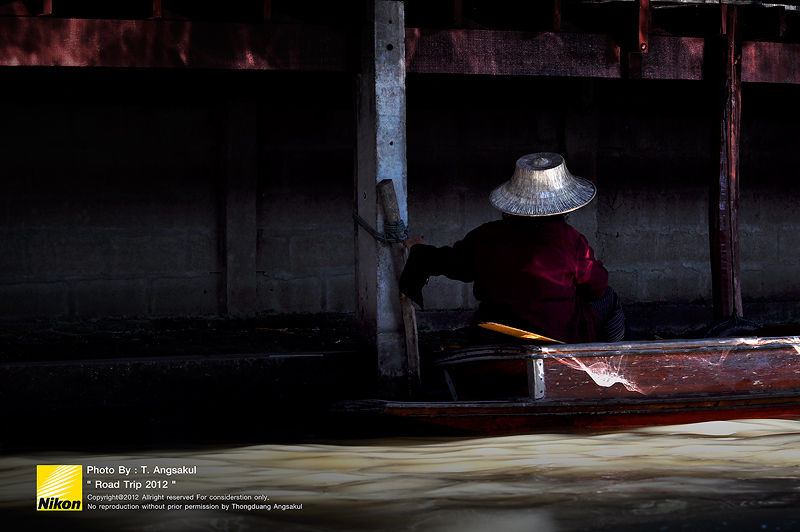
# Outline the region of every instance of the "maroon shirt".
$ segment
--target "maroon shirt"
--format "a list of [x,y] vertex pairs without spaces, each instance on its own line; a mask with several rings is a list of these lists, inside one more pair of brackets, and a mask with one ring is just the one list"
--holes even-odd
[[407,266],[410,275],[444,275],[449,278],[474,283],[473,291],[480,304],[476,317],[480,321],[493,321],[538,333],[568,343],[592,342],[596,340],[599,317],[587,302],[602,297],[608,282],[608,272],[594,254],[585,237],[565,222],[532,218],[510,217],[499,221],[487,223],[475,229],[451,247],[436,247],[419,244],[412,247]]

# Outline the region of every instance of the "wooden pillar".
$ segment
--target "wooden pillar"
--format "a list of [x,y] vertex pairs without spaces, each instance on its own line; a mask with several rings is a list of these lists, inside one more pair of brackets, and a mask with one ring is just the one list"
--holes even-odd
[[[358,214],[373,227],[382,232],[384,216],[377,194],[377,182],[390,178],[394,183],[400,216],[408,222],[406,172],[406,125],[404,11],[403,1],[368,0],[368,19],[363,30],[362,53],[362,73],[358,76],[357,101],[357,147],[355,203]],[[356,224],[356,311],[359,335],[363,348],[374,355],[377,365],[379,396],[387,398],[400,398],[408,395],[408,383],[404,328],[395,269],[389,245],[379,242],[363,228]]]
[[224,314],[230,317],[252,317],[256,312],[256,268],[257,230],[256,210],[257,196],[257,137],[256,100],[243,99],[231,102],[227,107],[227,146],[224,227],[224,267],[225,297]]
[[646,53],[649,48],[649,35],[651,24],[651,20],[652,16],[650,6],[650,0],[639,0],[638,5],[638,36],[636,46],[636,50],[640,53]]
[[561,0],[553,0],[553,32],[560,32],[562,29],[562,4]]
[[741,62],[742,52],[740,10],[734,5],[723,6],[723,25],[722,48],[718,56],[722,67],[716,71],[720,72],[718,104],[719,108],[718,153],[719,157],[711,183],[710,201],[711,211],[711,243],[713,299],[715,320],[720,321],[736,315],[742,316],[742,305],[739,260],[739,229],[738,214],[739,192],[739,169],[741,105]]
[[628,36],[624,41],[622,53],[625,54],[621,57],[628,60],[622,62],[622,69],[624,77],[631,79],[642,79],[643,55],[649,51],[649,36],[652,16],[650,5],[650,0],[638,0],[638,22],[636,26],[636,32],[631,31]]

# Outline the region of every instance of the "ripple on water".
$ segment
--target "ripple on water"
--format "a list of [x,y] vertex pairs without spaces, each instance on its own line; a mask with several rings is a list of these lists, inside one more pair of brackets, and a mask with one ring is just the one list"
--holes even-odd
[[233,530],[263,529],[316,531],[331,530],[408,530],[429,531],[512,530],[562,531],[603,530],[638,524],[721,523],[723,519],[783,519],[800,504],[800,422],[791,420],[752,420],[704,423],[591,434],[542,434],[494,438],[393,440],[292,445],[264,445],[198,450],[86,455],[57,452],[0,456],[0,509],[30,529],[42,524],[41,516],[32,511],[36,463],[71,463],[135,467],[139,465],[197,465],[197,476],[180,478],[180,489],[188,494],[269,494],[271,503],[303,503],[302,512],[86,512],[80,518],[81,529],[91,530]]

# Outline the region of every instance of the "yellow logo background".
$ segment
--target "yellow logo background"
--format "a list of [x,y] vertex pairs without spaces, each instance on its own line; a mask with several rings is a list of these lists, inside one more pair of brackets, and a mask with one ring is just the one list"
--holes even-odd
[[37,511],[82,511],[82,465],[37,465]]

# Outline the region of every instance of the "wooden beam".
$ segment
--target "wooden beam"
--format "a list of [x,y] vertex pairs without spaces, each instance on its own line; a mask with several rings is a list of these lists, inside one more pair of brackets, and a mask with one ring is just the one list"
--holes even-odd
[[[620,48],[610,36],[569,33],[543,33],[535,34],[527,32],[480,30],[429,30],[413,28],[406,31],[407,51],[407,72],[412,73],[549,76],[609,78],[624,78]],[[648,54],[642,65],[642,77],[646,79],[676,79],[703,80],[703,63],[705,55],[705,40],[698,38],[676,38],[650,36],[648,46]]]
[[[432,30],[409,28],[406,32],[408,73],[432,73],[455,74],[548,76],[606,78],[623,78],[627,76],[621,65],[621,51],[612,38],[602,35],[563,33],[547,33],[535,34],[524,32],[461,29],[455,30]],[[648,53],[642,57],[641,79],[684,80],[705,80],[706,39],[690,37],[668,37],[651,35],[648,39]],[[800,84],[800,44],[764,42],[744,42],[743,46],[742,69],[742,82],[756,82]]]
[[[360,72],[360,38],[354,28],[289,24],[237,24],[163,20],[138,20],[67,19],[44,17],[0,17],[0,66],[46,66],[197,69]],[[407,28],[406,32],[407,72],[425,74],[463,74],[624,78],[619,47],[609,36],[571,33],[542,33],[465,29],[429,29]],[[705,38],[649,36],[648,52],[642,60],[642,79],[704,80]],[[800,84],[800,44],[765,42],[744,42],[743,46],[742,79],[744,83],[755,82]]]
[[133,68],[191,68],[359,72],[360,67],[358,35],[352,28],[325,26],[192,22],[177,20],[134,20],[68,19],[44,17],[0,17],[0,66],[128,67]]
[[722,37],[721,63],[719,85],[720,89],[719,106],[719,155],[717,167],[711,183],[710,202],[711,212],[710,229],[712,264],[712,289],[715,319],[719,321],[735,316],[743,316],[742,307],[739,258],[739,227],[738,214],[739,192],[739,165],[741,105],[742,59],[741,22],[738,6],[723,6],[726,33]]
[[[379,231],[383,230],[384,216],[377,197],[377,184],[385,179],[392,180],[396,194],[398,213],[401,219],[408,221],[406,171],[406,129],[404,7],[401,1],[369,0],[371,12],[363,32],[362,73],[358,76],[357,113],[357,143],[355,201],[357,212],[366,222]],[[356,225],[356,314],[360,341],[364,350],[374,355],[377,365],[379,395],[386,398],[407,397],[409,392],[408,367],[403,320],[397,282],[399,273],[392,259],[391,246],[378,241],[360,225]]]
[[412,73],[472,74],[486,75],[581,76],[615,78],[620,78],[619,49],[610,37],[594,35],[565,33],[544,33],[536,34],[528,32],[459,29],[441,30],[410,28],[406,30],[407,62],[407,72]]
[[743,83],[755,82],[770,83],[800,84],[800,44],[795,44],[768,42],[743,42],[742,47],[742,79]]

